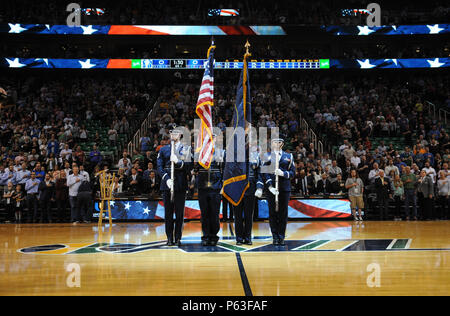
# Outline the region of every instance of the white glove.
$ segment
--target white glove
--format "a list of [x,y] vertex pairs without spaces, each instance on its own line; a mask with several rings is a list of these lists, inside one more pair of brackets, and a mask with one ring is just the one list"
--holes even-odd
[[276,169],[275,172],[275,176],[282,176],[283,177],[284,176],[284,172],[282,170],[278,169]]
[[223,187],[222,186],[220,193],[220,195],[223,195],[224,191]]
[[174,184],[172,179],[168,179],[166,182],[166,184],[170,190],[172,190],[173,184]]
[[278,189],[274,188],[276,187],[271,186],[270,185],[269,190],[273,195],[277,195],[279,194]]
[[255,193],[255,195],[257,198],[261,198],[263,193],[262,189],[257,189]]
[[178,163],[179,159],[178,158],[175,154],[172,154],[170,158],[170,161],[176,163]]

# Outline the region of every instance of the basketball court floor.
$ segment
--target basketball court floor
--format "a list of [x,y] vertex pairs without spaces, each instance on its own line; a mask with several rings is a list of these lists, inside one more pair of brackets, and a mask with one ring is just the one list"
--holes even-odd
[[200,246],[201,222],[190,222],[185,224],[182,248],[165,246],[164,223],[115,223],[110,228],[107,223],[99,230],[97,224],[4,224],[0,225],[0,295],[179,295],[183,296],[274,295],[450,295],[450,221],[396,222],[315,221],[311,222],[292,222],[288,224],[286,246],[272,246],[269,225],[266,221],[254,224],[254,242],[252,246],[235,246],[233,224],[221,223],[220,239],[218,247],[204,247]]

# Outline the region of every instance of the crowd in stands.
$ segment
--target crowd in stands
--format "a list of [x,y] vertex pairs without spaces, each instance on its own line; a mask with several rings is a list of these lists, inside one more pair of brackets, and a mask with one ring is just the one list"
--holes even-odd
[[[116,3],[112,6],[110,1],[95,1],[95,8],[101,8],[105,10],[105,14],[100,16],[95,15],[83,16],[83,24],[133,24],[142,25],[147,24],[176,25],[185,24],[192,25],[215,24],[223,25],[292,24],[319,25],[359,25],[366,20],[366,14],[352,17],[342,15],[341,9],[366,9],[368,3],[363,1],[352,1],[348,3],[329,1],[300,2],[292,0],[278,1],[258,0],[236,1],[229,0],[212,4],[207,1],[181,1],[177,0],[155,1],[136,0],[131,7],[125,3]],[[382,24],[406,24],[443,23],[448,22],[449,10],[447,2],[438,0],[428,1],[426,6],[420,3],[415,4],[407,1],[378,1],[382,11],[381,19]],[[0,23],[6,23],[10,22],[19,23],[65,24],[67,16],[66,7],[68,3],[58,1],[34,2],[19,0],[12,2],[5,2],[0,9]],[[208,9],[223,9],[238,9],[241,15],[234,17],[214,17],[208,16]],[[93,4],[87,3],[79,3],[84,8],[90,8]]]
[[[351,194],[352,188],[347,186],[347,181],[352,182],[352,170],[356,171],[355,176],[362,180],[366,208],[386,218],[381,211],[390,204],[395,210],[395,218],[419,219],[447,217],[449,210],[450,174],[447,167],[450,162],[450,139],[446,124],[429,117],[424,100],[449,105],[448,76],[418,76],[397,78],[391,75],[347,79],[309,76],[286,87],[281,84],[252,85],[252,102],[256,126],[277,127],[288,136],[284,148],[295,155],[297,174],[293,181],[294,195],[316,195]],[[191,129],[195,115],[193,106],[198,87],[190,84],[167,87],[161,93],[161,100],[149,134],[141,140],[141,151],[149,157],[156,157],[159,148],[167,143],[169,130],[173,124],[181,124]],[[212,115],[217,118],[216,125],[221,128],[230,126],[236,86],[232,85],[216,85],[216,104]],[[299,111],[303,113],[318,134],[322,136],[329,149],[320,154],[311,142],[306,131],[300,128]],[[383,187],[386,180],[388,188],[380,187],[381,174]],[[381,200],[389,204],[380,206]],[[193,191],[195,179],[191,179]]]
[[[354,75],[338,75],[308,74],[296,80],[278,80],[267,73],[253,72],[251,79],[253,125],[260,127],[278,127],[285,136],[284,150],[293,153],[296,165],[296,177],[292,179],[294,196],[362,195],[365,214],[412,219],[443,218],[448,216],[450,187],[450,139],[446,124],[428,115],[426,101],[449,106],[448,76],[437,73],[432,74],[416,73],[394,76],[390,74]],[[118,173],[113,192],[118,196],[145,195],[149,198],[159,198],[159,176],[156,171],[156,161],[159,149],[168,143],[170,130],[174,124],[193,129],[199,84],[173,84],[163,87],[153,110],[153,119],[147,135],[142,135],[139,146],[132,152],[120,151],[120,156],[111,163],[105,163],[98,146],[105,142],[116,145],[116,134],[126,131],[135,112],[148,112],[147,99],[154,86],[143,79],[101,80],[80,80],[75,78],[67,82],[25,83],[18,89],[16,109],[2,110],[0,124],[1,149],[0,184],[4,186],[3,202],[9,205],[10,218],[15,210],[27,210],[28,221],[35,221],[37,212],[45,216],[50,205],[56,207],[59,214],[66,214],[67,203],[72,202],[72,221],[90,221],[90,212],[77,214],[86,203],[87,198],[74,199],[74,191],[70,189],[69,180],[90,183],[79,192],[89,192],[94,198],[98,187],[97,172],[106,167]],[[229,81],[215,84],[215,105],[212,110],[216,126],[224,130],[231,122],[236,93],[237,73],[228,72]],[[107,123],[108,132],[97,136],[88,151],[80,149],[84,143],[92,138],[85,126],[91,126],[90,121]],[[300,112],[325,145],[323,154],[313,144],[306,130],[301,128]],[[190,177],[189,198],[195,197],[195,172]],[[54,184],[54,193],[45,193],[49,182]]]
[[[141,78],[124,76],[112,80],[101,76],[94,78],[73,75],[70,79],[64,76],[47,80],[30,76],[12,83],[7,90],[10,100],[3,105],[0,115],[0,186],[4,187],[3,204],[7,207],[9,220],[22,220],[21,213],[26,208],[28,221],[47,220],[51,221],[52,217],[44,218],[49,212],[41,212],[41,217],[37,218],[38,209],[48,210],[51,205],[58,208],[59,220],[67,220],[66,206],[71,205],[71,221],[89,220],[77,215],[77,209],[83,208],[83,199],[77,202],[73,197],[78,186],[85,181],[90,184],[85,187],[81,186],[80,192],[85,190],[95,195],[96,191],[90,187],[98,184],[96,174],[106,166],[111,165],[147,111],[148,105],[155,88],[152,83]],[[74,190],[69,182],[74,174],[78,180]]]

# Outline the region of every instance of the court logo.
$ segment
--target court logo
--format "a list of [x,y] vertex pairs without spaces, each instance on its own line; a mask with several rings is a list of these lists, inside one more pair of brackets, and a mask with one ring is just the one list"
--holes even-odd
[[[23,248],[17,251],[24,254],[40,254],[53,255],[76,254],[87,254],[104,253],[117,254],[138,253],[146,251],[175,251],[187,253],[238,252],[306,252],[312,251],[317,252],[380,251],[419,250],[421,249],[409,249],[411,239],[374,239],[354,240],[350,239],[328,240],[285,240],[286,246],[272,245],[272,236],[255,236],[253,240],[254,244],[251,246],[236,246],[235,237],[225,236],[218,242],[217,246],[201,246],[201,238],[195,237],[182,240],[182,245],[178,247],[168,247],[165,240],[138,244],[130,243],[101,243],[97,242],[91,243],[41,245]],[[377,284],[377,274],[379,270],[376,265],[369,265],[367,269],[371,272],[369,284]]]

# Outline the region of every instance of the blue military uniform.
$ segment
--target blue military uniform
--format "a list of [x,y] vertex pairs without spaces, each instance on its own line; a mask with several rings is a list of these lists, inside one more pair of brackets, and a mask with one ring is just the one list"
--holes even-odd
[[[174,200],[172,204],[170,188],[167,185],[166,181],[171,178],[171,163],[170,159],[171,155],[171,144],[165,146],[160,149],[157,160],[157,169],[161,179],[160,189],[162,193],[165,211],[165,224],[166,234],[169,242],[180,242],[182,235],[182,231],[184,219],[184,210],[185,206],[186,192],[188,185],[187,180],[187,176],[192,166],[191,162],[185,161],[189,153],[190,155],[190,148],[179,142],[175,144],[175,153],[179,160],[175,165],[174,179]],[[173,215],[175,211],[175,220],[174,222]]]
[[219,217],[221,198],[220,191],[222,187],[223,162],[224,162],[225,151],[221,149],[215,149],[209,170],[204,168],[198,164],[198,176],[196,180],[198,191],[198,199],[201,212],[202,234],[202,245],[216,245],[219,238],[217,235],[220,229],[220,222]]
[[261,161],[257,152],[250,152],[250,162],[248,159],[246,162],[247,177],[249,181],[249,187],[246,191],[242,200],[238,205],[234,207],[235,224],[236,242],[239,243],[250,243],[251,239],[253,220],[253,215],[255,207],[255,190],[264,188],[260,172]]
[[[285,152],[281,150],[279,160],[279,169],[283,172],[283,176],[279,176],[279,185],[278,189],[279,193],[278,200],[279,206],[277,212],[276,209],[275,195],[268,190],[264,193],[266,193],[269,209],[269,218],[270,226],[274,241],[284,241],[288,215],[288,204],[290,199],[291,187],[291,180],[295,175],[295,165],[293,155]],[[262,173],[262,178],[267,189],[271,186],[275,188],[275,175],[272,173]],[[265,155],[263,165],[270,165],[271,161],[275,165],[275,153],[273,152]]]

